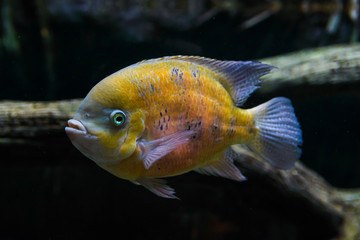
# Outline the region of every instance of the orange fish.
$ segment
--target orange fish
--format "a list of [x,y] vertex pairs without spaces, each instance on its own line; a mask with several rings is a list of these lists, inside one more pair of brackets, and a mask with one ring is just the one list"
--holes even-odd
[[182,174],[193,170],[203,174],[219,176],[239,181],[246,180],[233,162],[237,154],[231,150],[231,145],[244,144],[274,166],[283,169],[290,169],[301,154],[299,146],[302,142],[301,131],[290,100],[283,98],[275,98],[254,108],[246,110],[239,108],[258,86],[260,77],[270,72],[274,67],[257,62],[247,61],[219,61],[202,57],[186,56],[174,56],[143,61],[125,68],[105,78],[90,91],[81,104],[74,118],[69,120],[65,130],[75,147],[101,167],[118,177],[144,186],[160,197],[175,198],[174,191],[162,178]]

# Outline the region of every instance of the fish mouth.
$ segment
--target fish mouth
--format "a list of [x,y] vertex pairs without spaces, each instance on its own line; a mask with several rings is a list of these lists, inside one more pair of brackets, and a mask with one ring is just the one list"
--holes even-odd
[[68,119],[68,125],[69,126],[65,127],[65,131],[74,146],[87,157],[95,161],[97,157],[96,152],[98,151],[99,147],[99,141],[98,137],[90,134],[89,133],[84,125],[78,120],[74,119],[70,119],[69,121]]
[[79,121],[74,119],[70,119],[69,121],[68,119],[68,127],[65,127],[65,130],[68,135],[70,134],[85,135],[87,134],[87,131],[84,125]]
[[65,131],[68,136],[71,140],[75,140],[80,138],[93,139],[97,139],[98,137],[93,135],[89,133],[84,125],[78,120],[74,119],[70,119],[69,121],[68,119],[68,127],[65,127]]
[[101,163],[108,164],[115,163],[119,161],[117,158],[119,149],[114,150],[110,151],[103,145],[101,140],[97,135],[92,135],[81,121],[74,119],[69,119],[67,128],[65,126],[65,131],[74,146],[87,157],[97,163]]

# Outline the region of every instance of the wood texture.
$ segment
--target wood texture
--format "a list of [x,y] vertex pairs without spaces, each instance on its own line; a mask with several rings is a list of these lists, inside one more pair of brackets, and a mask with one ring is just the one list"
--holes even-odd
[[4,138],[33,137],[50,134],[54,132],[64,131],[63,130],[67,123],[67,120],[73,117],[79,107],[81,100],[70,100],[47,102],[33,102],[11,101],[0,101],[0,137]]
[[268,93],[281,88],[285,88],[290,86],[315,85],[353,83],[360,80],[360,44],[354,44],[352,45],[339,45],[305,50],[297,52],[269,58],[261,59],[259,61],[278,67],[278,69],[267,75],[262,78],[263,82],[262,86],[258,91],[262,93]]

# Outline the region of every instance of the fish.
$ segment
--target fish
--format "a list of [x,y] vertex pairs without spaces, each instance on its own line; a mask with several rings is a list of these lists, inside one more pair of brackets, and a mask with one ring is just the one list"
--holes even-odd
[[169,198],[178,198],[175,194],[175,190],[167,184],[166,178],[192,171],[207,175],[222,177],[240,182],[247,179],[233,162],[241,156],[231,148],[238,145],[246,147],[277,168],[286,170],[292,168],[301,155],[302,132],[291,102],[288,98],[277,97],[255,107],[247,109],[241,108],[251,93],[258,89],[263,75],[270,73],[275,67],[255,61],[222,61],[203,57],[178,55],[145,60],[124,68],[103,79],[93,87],[81,103],[75,116],[69,120],[65,130],[73,145],[82,153],[102,168],[119,178],[141,185],[160,197]]

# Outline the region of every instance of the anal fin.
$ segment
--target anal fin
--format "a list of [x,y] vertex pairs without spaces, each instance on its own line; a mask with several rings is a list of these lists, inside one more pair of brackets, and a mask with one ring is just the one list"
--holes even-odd
[[180,199],[173,194],[175,194],[175,190],[169,186],[167,185],[167,181],[163,179],[151,178],[141,177],[143,178],[140,178],[136,179],[135,183],[137,183],[143,186],[158,196],[166,198]]
[[238,168],[234,165],[233,160],[236,156],[237,154],[229,148],[224,154],[219,160],[215,162],[210,165],[200,168],[195,169],[196,172],[207,175],[212,175],[226,178],[237,181],[245,181],[246,177],[242,175],[242,174]]

